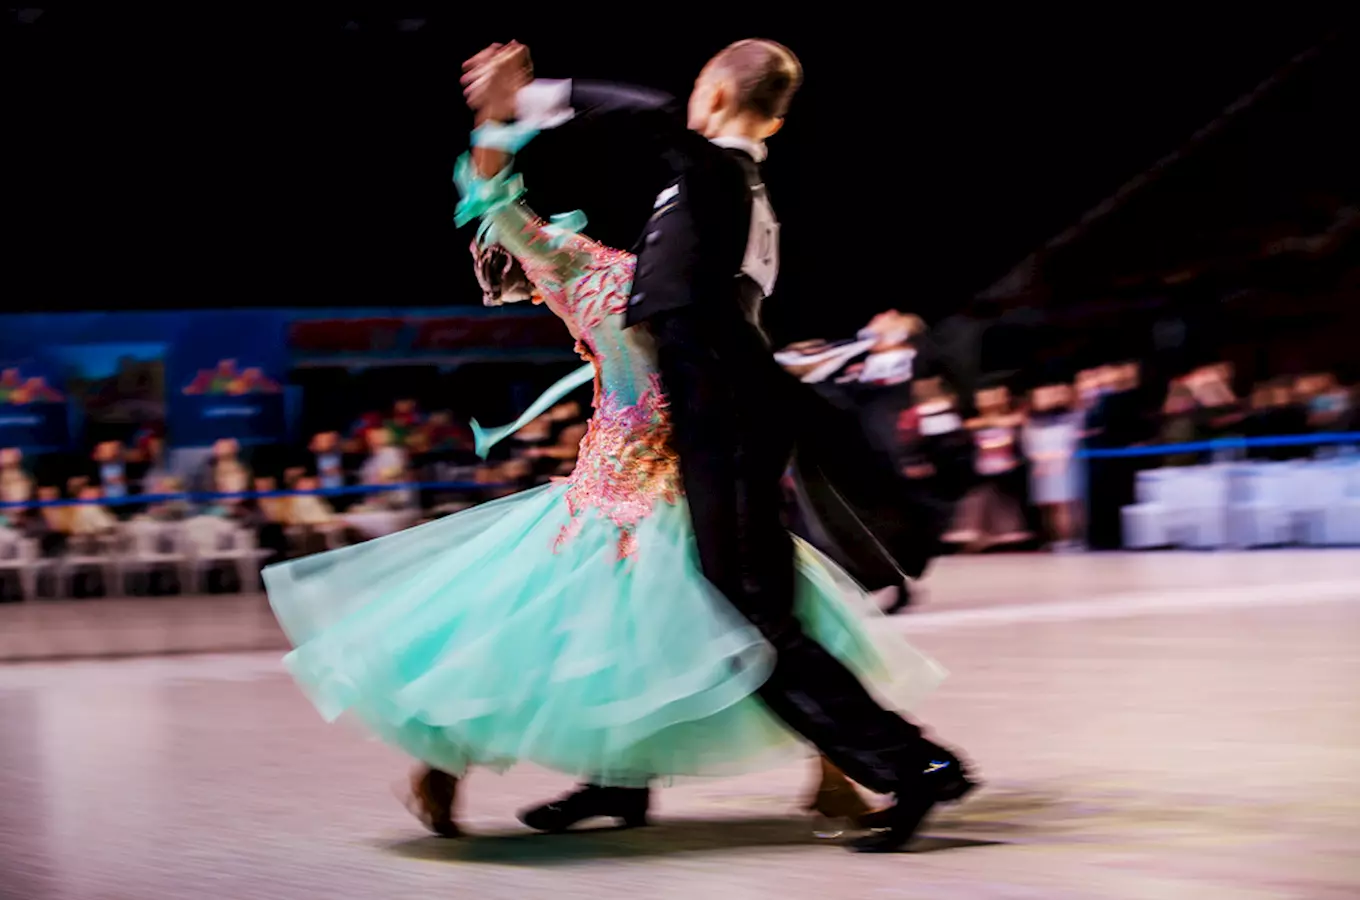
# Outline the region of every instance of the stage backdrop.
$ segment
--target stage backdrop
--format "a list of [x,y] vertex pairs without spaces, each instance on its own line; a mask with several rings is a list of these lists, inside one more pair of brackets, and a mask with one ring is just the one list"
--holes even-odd
[[163,434],[166,420],[165,387],[165,343],[129,342],[97,342],[54,345],[46,350],[60,366],[64,383],[71,399],[72,438],[83,446],[107,441],[126,443],[142,428]]
[[430,364],[449,366],[498,361],[553,362],[575,359],[574,342],[563,323],[545,310],[528,304],[491,308],[472,307],[447,310],[356,309],[328,315],[321,312],[291,316],[286,340],[293,366],[356,366]]
[[164,433],[170,447],[204,447],[223,437],[246,444],[272,443],[288,438],[300,411],[300,390],[287,384],[291,367],[421,365],[448,367],[491,361],[538,363],[576,359],[564,325],[544,309],[529,306],[486,309],[481,307],[344,309],[187,310],[179,312],[0,315],[0,447],[17,446],[31,451],[80,450],[102,440],[128,441],[141,431]]

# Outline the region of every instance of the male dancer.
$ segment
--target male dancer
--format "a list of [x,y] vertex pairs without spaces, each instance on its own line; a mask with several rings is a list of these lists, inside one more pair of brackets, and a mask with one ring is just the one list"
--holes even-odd
[[[638,259],[627,324],[646,327],[656,340],[660,371],[671,403],[673,433],[705,574],[776,648],[777,664],[759,694],[771,710],[852,778],[875,791],[896,794],[896,804],[878,820],[884,827],[853,844],[862,851],[895,850],[906,844],[935,803],[958,799],[973,786],[957,756],[923,738],[917,727],[880,707],[842,664],[804,634],[793,612],[793,547],[781,518],[781,480],[796,439],[801,453],[823,460],[822,472],[852,505],[881,485],[868,447],[842,452],[846,434],[821,430],[834,417],[829,409],[809,417],[809,404],[819,402],[777,366],[757,325],[759,302],[771,289],[777,267],[775,218],[756,182],[765,140],[775,133],[801,80],[801,66],[789,50],[770,41],[742,41],[723,50],[702,70],[689,101],[687,124],[669,97],[646,90],[606,84],[533,81],[527,48],[493,46],[467,63],[464,81],[469,104],[485,121],[517,121],[543,131],[518,158],[542,208],[584,209],[594,237],[613,246],[634,246]],[[589,786],[522,816],[529,826],[555,832],[597,815],[637,822],[648,804],[648,791]],[[911,546],[912,528],[925,538],[934,521],[889,528],[919,513],[915,509],[875,510],[906,558],[930,551]],[[810,421],[812,434],[792,432],[790,423]],[[872,529],[873,515],[857,517]]]

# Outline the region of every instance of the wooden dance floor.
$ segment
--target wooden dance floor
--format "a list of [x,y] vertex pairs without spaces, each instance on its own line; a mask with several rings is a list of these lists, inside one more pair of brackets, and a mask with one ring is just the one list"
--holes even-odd
[[[474,774],[466,786],[464,821],[473,836],[453,843],[426,837],[395,796],[407,764],[399,755],[343,726],[326,726],[280,671],[276,652],[0,665],[0,899],[9,900],[263,900],[430,897],[673,900],[920,898],[1213,898],[1353,898],[1360,887],[1360,554],[1345,551],[1197,555],[998,557],[947,560],[931,577],[920,609],[900,619],[904,634],[951,669],[951,678],[918,713],[944,740],[967,750],[987,784],[961,805],[940,810],[908,853],[860,857],[818,840],[794,807],[812,777],[810,764],[727,781],[680,783],[660,793],[657,828],[548,837],[528,834],[513,819],[515,809],[568,788],[566,779],[538,770]],[[180,600],[123,607],[122,628],[161,628]],[[33,609],[0,611],[7,642],[42,624]],[[75,604],[53,607],[72,641],[80,626]],[[233,640],[253,646],[262,623],[253,618]],[[93,629],[117,615],[111,606],[89,616]],[[259,606],[243,602],[239,614],[257,618]]]

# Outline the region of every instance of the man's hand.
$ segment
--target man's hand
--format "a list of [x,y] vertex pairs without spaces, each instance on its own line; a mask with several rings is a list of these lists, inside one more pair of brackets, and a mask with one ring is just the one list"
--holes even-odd
[[506,45],[492,44],[463,64],[464,72],[461,81],[469,107],[476,112],[479,121],[507,121],[515,119],[517,92],[533,79],[532,66],[528,48],[513,41]]

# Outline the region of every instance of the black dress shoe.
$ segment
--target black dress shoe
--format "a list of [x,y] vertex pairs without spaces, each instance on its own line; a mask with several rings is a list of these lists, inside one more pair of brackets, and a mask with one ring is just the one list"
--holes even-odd
[[551,833],[562,832],[587,819],[603,817],[616,819],[619,826],[625,828],[647,826],[650,795],[648,788],[626,788],[585,785],[558,800],[520,813],[519,818],[522,823],[535,830]]
[[870,833],[851,842],[848,847],[856,852],[879,853],[900,851],[913,838],[927,815],[937,804],[960,800],[976,787],[965,766],[954,754],[943,750],[927,767],[911,786],[903,789],[897,796],[897,801],[892,808],[872,813],[861,819],[861,823],[873,829]]

